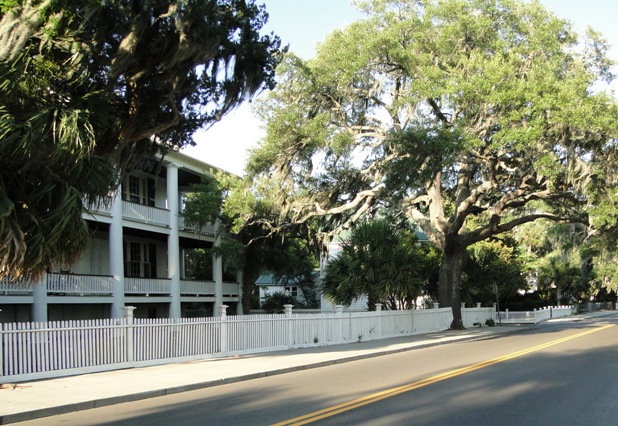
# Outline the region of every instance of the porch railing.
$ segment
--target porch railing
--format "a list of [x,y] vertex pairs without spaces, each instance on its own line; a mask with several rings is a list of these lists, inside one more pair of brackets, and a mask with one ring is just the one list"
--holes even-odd
[[68,274],[56,273],[47,274],[47,292],[51,294],[74,295],[108,295],[112,294],[112,276],[94,275]]
[[124,280],[125,294],[132,295],[167,295],[171,294],[170,279],[154,278],[125,277]]
[[[111,276],[103,275],[92,275],[57,273],[50,273],[45,277],[46,289],[49,295],[109,295],[113,293]],[[170,279],[160,278],[150,278],[124,277],[125,294],[134,295],[171,295]],[[180,280],[180,293],[184,296],[216,296],[216,286],[214,281],[189,280]],[[6,278],[0,281],[0,295],[32,295],[33,289],[36,284],[28,280],[11,281]],[[239,296],[240,292],[238,283],[224,282],[222,292],[224,296]]]
[[211,295],[214,296],[215,294],[215,283],[212,281],[188,280],[180,280],[180,291],[182,295],[207,296]]
[[3,278],[5,279],[0,280],[0,295],[17,294],[32,294],[34,285],[33,281],[20,279],[12,281],[7,278]]
[[238,296],[240,293],[240,287],[238,283],[232,282],[225,282],[224,281],[222,291],[223,289],[223,295],[228,296]]
[[169,226],[170,222],[170,214],[168,210],[149,206],[125,201],[122,202],[123,217],[136,220],[143,223],[150,224]]
[[210,222],[205,225],[200,229],[198,226],[192,225],[188,225],[185,220],[181,213],[178,218],[179,224],[179,229],[203,235],[212,236],[216,235],[215,234],[215,228],[214,223]]

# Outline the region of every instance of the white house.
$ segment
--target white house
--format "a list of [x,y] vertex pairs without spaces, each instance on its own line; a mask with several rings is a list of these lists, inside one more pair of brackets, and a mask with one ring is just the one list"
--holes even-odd
[[128,176],[110,206],[98,208],[83,214],[93,234],[90,246],[76,265],[57,266],[38,282],[16,282],[0,281],[0,322],[42,321],[109,318],[122,318],[124,306],[135,306],[134,317],[153,318],[195,316],[204,316],[216,313],[217,306],[228,305],[228,312],[236,312],[240,308],[240,276],[232,277],[233,281],[223,281],[222,258],[213,258],[213,272],[211,280],[201,281],[188,276],[185,266],[185,256],[189,250],[212,247],[222,240],[216,224],[212,223],[198,231],[185,225],[181,214],[183,194],[188,193],[191,184],[198,183],[204,174],[211,174],[216,170],[211,166],[178,152],[169,152],[162,161],[154,161]]
[[302,277],[297,277],[286,280],[282,279],[276,280],[274,276],[270,274],[266,274],[262,275],[256,280],[255,284],[259,291],[259,299],[261,305],[265,300],[266,296],[276,293],[280,293],[294,297],[297,300],[301,303],[306,303],[305,297],[301,287],[305,287],[309,291],[313,292],[317,297],[320,275],[320,271],[315,271],[311,277],[311,282],[304,282]]

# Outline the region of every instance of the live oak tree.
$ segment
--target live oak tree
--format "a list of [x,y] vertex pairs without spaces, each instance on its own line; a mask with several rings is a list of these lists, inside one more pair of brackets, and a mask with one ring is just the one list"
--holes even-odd
[[257,92],[274,84],[274,70],[280,59],[280,39],[272,35],[259,35],[268,16],[263,6],[258,6],[251,0],[124,0],[115,1],[13,0],[0,2],[0,189],[0,277],[36,276],[54,264],[71,263],[81,254],[88,241],[89,231],[81,216],[85,206],[103,202],[115,191],[125,171],[152,161],[156,153],[192,144],[192,134],[196,129],[211,125],[237,105]]
[[318,222],[325,239],[382,204],[407,214],[442,252],[438,294],[441,305],[453,307],[453,328],[461,328],[460,291],[462,265],[466,247],[540,218],[561,222],[592,222],[586,209],[607,195],[614,182],[605,176],[615,161],[616,103],[603,87],[613,78],[604,40],[591,29],[581,39],[568,24],[534,1],[502,0],[379,0],[358,2],[367,17],[331,34],[319,47],[315,58],[305,61],[289,54],[282,64],[279,85],[260,109],[268,133],[260,146],[254,150],[248,168],[256,182],[269,180],[276,189],[268,196],[279,203],[282,211],[276,222],[279,227],[306,221]]

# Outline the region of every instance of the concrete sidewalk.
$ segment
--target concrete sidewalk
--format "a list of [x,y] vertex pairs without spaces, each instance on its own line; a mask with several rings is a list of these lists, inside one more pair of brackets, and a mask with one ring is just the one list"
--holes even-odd
[[13,423],[43,417],[176,393],[329,365],[454,342],[470,340],[523,331],[535,326],[512,326],[472,328],[461,331],[445,331],[435,333],[337,345],[277,351],[250,355],[237,356],[106,372],[3,385],[0,391],[0,424]]

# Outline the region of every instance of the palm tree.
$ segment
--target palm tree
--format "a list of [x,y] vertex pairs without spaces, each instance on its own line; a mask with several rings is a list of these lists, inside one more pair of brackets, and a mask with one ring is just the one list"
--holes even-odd
[[416,236],[408,231],[394,226],[384,219],[380,219],[362,223],[353,228],[349,238],[341,242],[342,250],[327,264],[321,289],[328,299],[337,304],[348,306],[363,296],[367,296],[367,310],[375,310],[376,303],[381,303],[388,309],[408,309],[413,307],[417,298],[421,293],[427,274],[425,268],[426,264],[422,252],[417,245]]

